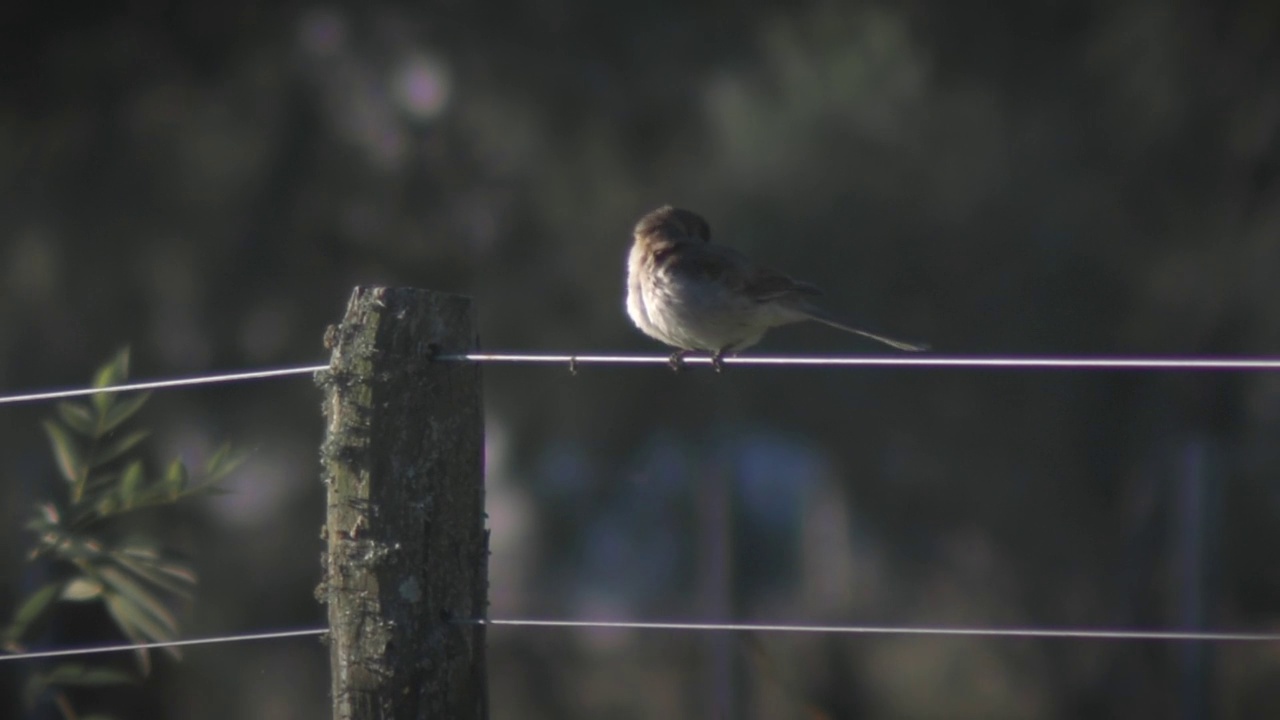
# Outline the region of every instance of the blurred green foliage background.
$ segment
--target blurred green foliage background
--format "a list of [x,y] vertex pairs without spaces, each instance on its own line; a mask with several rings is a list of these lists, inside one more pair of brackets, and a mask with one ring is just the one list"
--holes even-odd
[[[131,344],[137,379],[325,361],[321,338],[355,284],[408,285],[470,294],[478,305],[482,343],[491,350],[665,352],[630,327],[622,308],[623,263],[632,223],[651,207],[670,201],[707,215],[716,238],[826,289],[829,307],[855,322],[950,353],[1275,355],[1280,342],[1280,6],[1271,0],[1205,0],[603,3],[108,3],[67,11],[19,0],[0,12],[0,385],[5,393],[81,383],[119,345]],[[663,368],[486,367],[492,615],[978,626],[1275,628],[1279,608],[1280,378],[1274,374],[1115,373],[748,369],[673,375]],[[679,634],[496,629],[488,637],[494,718],[888,718],[1263,717],[1280,708],[1280,658],[1274,646],[827,636],[734,638]],[[318,483],[319,392],[304,378],[156,393],[145,414],[160,455],[198,463],[226,439],[250,454],[224,495],[164,515],[202,580],[183,623],[191,637],[316,625],[323,487]],[[328,716],[327,648],[313,640],[192,648],[180,664],[160,658],[152,684],[85,697],[124,716],[159,718],[311,718]],[[0,409],[0,616],[41,581],[23,561],[23,519],[56,477],[40,425],[52,406]],[[773,332],[758,352],[880,352],[816,325]],[[44,640],[87,642],[110,627],[93,615],[71,617]],[[18,718],[22,666],[0,666],[0,715]]]

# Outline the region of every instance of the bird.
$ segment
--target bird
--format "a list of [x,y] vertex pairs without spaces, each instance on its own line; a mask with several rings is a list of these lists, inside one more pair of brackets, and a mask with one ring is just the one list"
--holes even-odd
[[710,225],[702,216],[690,210],[664,205],[644,215],[635,225],[627,265],[626,310],[634,325],[646,335],[676,349],[671,356],[672,369],[680,370],[685,356],[691,351],[710,352],[714,368],[721,371],[725,355],[737,353],[758,343],[769,329],[810,319],[904,351],[927,351],[927,345],[897,340],[846,325],[814,303],[822,293],[817,287],[758,264],[733,248],[711,243]]

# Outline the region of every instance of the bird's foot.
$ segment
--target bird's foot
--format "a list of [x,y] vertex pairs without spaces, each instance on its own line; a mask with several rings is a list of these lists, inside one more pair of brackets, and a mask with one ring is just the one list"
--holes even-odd
[[688,352],[685,350],[677,350],[670,355],[669,360],[669,365],[673,372],[680,372],[686,368],[686,364],[684,359]]
[[711,355],[711,363],[715,372],[720,373],[724,371],[725,367],[723,360],[726,351],[722,349],[716,352]]

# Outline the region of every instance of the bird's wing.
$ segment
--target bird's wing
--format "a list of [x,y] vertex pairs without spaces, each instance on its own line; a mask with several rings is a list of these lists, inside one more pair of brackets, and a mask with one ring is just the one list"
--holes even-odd
[[795,280],[778,271],[755,265],[744,255],[729,247],[709,244],[681,244],[677,252],[670,253],[667,257],[670,269],[683,276],[717,284],[726,289],[762,303],[786,297],[803,296],[815,297],[822,293],[813,285]]
[[680,276],[707,283],[714,283],[731,290],[741,290],[750,265],[744,256],[728,248],[707,244],[681,243],[675,251],[666,256],[667,269]]
[[821,295],[821,291],[815,286],[805,282],[797,281],[777,271],[768,268],[756,267],[745,279],[743,289],[747,295],[758,302],[767,302],[786,297],[792,297],[798,295],[814,297]]

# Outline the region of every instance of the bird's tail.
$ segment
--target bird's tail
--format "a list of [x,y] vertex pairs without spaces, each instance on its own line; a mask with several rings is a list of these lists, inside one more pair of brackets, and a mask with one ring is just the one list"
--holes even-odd
[[903,351],[919,352],[928,350],[930,346],[924,343],[910,343],[894,339],[849,326],[830,317],[820,310],[809,308],[805,311],[812,319],[835,328],[851,333],[859,335]]

